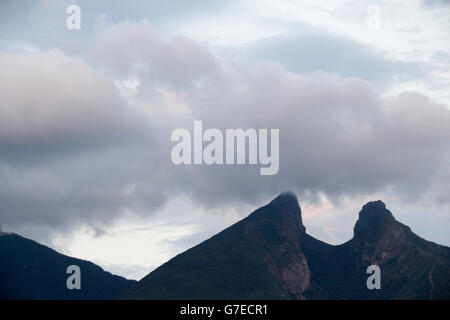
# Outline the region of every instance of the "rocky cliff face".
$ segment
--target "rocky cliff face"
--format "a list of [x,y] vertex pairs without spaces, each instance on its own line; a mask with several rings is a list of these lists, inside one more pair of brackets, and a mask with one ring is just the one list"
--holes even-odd
[[[295,196],[290,193],[283,193],[267,205],[253,212],[246,218],[199,245],[177,256],[142,279],[126,293],[125,298],[165,299],[396,299],[449,298],[450,286],[450,248],[431,243],[418,237],[406,226],[397,221],[381,201],[370,202],[363,207],[354,229],[354,238],[344,244],[336,246],[327,244],[308,235],[302,222],[301,211]],[[381,269],[383,287],[379,290],[369,290],[366,285],[368,265],[377,264]]]
[[351,242],[351,248],[355,266],[378,265],[383,272],[383,281],[385,285],[382,291],[375,292],[380,296],[386,295],[391,298],[427,298],[448,297],[450,289],[450,262],[449,257],[450,249],[425,240],[414,234],[409,227],[395,220],[391,212],[387,210],[384,203],[380,201],[366,203],[361,211],[354,229],[354,237]]
[[310,272],[306,258],[300,247],[300,238],[306,232],[302,222],[300,209],[297,199],[291,193],[284,193],[275,199],[260,212],[254,214],[255,218],[250,220],[246,227],[246,233],[258,232],[261,237],[271,237],[277,240],[267,243],[267,254],[264,262],[268,269],[279,282],[278,286],[281,286],[282,297],[301,299],[305,299],[303,292],[310,287]]
[[356,259],[358,259],[357,263],[368,264],[375,264],[379,265],[384,264],[391,259],[397,257],[402,254],[403,249],[410,244],[408,236],[411,232],[409,228],[396,221],[390,211],[386,209],[385,204],[380,201],[374,201],[365,205],[359,214],[359,218],[354,228],[353,247]]

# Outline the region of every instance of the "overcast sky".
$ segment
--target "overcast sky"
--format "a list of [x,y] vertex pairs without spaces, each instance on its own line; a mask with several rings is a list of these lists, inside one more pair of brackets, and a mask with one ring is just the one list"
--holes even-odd
[[[90,260],[115,273],[137,279],[174,256],[242,218],[283,191],[290,190],[298,195],[308,234],[335,245],[350,240],[359,209],[368,201],[382,199],[397,219],[428,240],[450,246],[450,5],[450,1],[224,1],[105,1],[20,1],[4,0],[0,2],[0,223],[4,230],[19,233],[67,254]],[[193,131],[193,120],[202,120],[204,128],[278,128],[280,132],[280,169],[276,176],[259,176],[259,166],[175,166],[170,159],[172,131],[180,127]],[[66,8],[73,3],[81,8],[81,29],[68,30]],[[366,23],[373,5],[380,11],[379,29]]]

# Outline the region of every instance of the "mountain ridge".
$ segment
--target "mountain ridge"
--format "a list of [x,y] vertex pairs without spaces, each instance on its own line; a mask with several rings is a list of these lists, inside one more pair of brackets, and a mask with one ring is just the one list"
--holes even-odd
[[[0,234],[0,285],[0,299],[221,299],[234,300],[243,299],[450,299],[450,248],[422,239],[407,226],[398,221],[381,200],[369,202],[362,207],[355,222],[353,238],[342,244],[332,245],[317,239],[308,234],[302,220],[302,212],[296,196],[291,192],[283,192],[267,204],[255,210],[246,217],[206,240],[167,261],[137,282],[112,275],[93,263],[63,255],[52,249],[18,235],[4,232]],[[79,264],[82,270],[82,290],[67,290],[64,283],[68,276],[64,269],[70,264]],[[365,272],[369,265],[378,265],[381,270],[381,290],[369,290],[365,284],[369,275]]]
[[[373,201],[364,205],[355,224],[353,238],[341,245],[330,245],[307,234],[301,218],[301,209],[294,194],[290,192],[283,192],[268,204],[254,211],[250,215],[194,247],[178,255],[150,273],[127,291],[124,298],[135,299],[300,299],[391,299],[409,296],[416,298],[449,298],[449,287],[450,248],[427,241],[414,234],[410,228],[397,221],[381,200]],[[379,264],[382,270],[384,287],[380,290],[369,290],[366,285],[368,265]],[[229,264],[233,260],[239,267]],[[440,288],[436,288],[435,283],[440,283]]]

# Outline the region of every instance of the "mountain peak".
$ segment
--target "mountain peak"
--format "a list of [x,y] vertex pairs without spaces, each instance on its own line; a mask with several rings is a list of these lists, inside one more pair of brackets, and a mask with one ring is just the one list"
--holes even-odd
[[359,213],[359,217],[358,221],[374,223],[375,222],[391,222],[395,221],[395,219],[390,211],[386,209],[385,203],[380,200],[375,201],[371,201],[364,205],[362,209]]
[[362,209],[359,213],[359,218],[355,225],[354,230],[354,234],[355,238],[367,238],[367,236],[373,237],[380,232],[384,232],[389,230],[393,230],[398,223],[390,211],[386,207],[385,203],[380,200],[376,201],[371,201],[364,205]]
[[285,191],[281,193],[276,197],[276,198],[271,201],[269,205],[278,206],[290,206],[299,207],[298,200],[296,196],[293,192],[289,191]]
[[386,206],[384,202],[380,200],[375,200],[377,201],[371,201],[367,203],[363,206],[363,211],[364,209],[371,210],[382,210],[386,209]]
[[284,191],[275,198],[266,206],[269,210],[269,211],[278,216],[282,217],[292,217],[299,220],[300,224],[302,224],[301,215],[301,211],[298,200],[296,196],[293,192],[288,191]]
[[299,205],[298,200],[294,193],[289,191],[285,191],[280,194],[267,205],[264,208],[263,213],[263,217],[270,220],[274,226],[277,225],[283,225],[283,228],[290,228],[292,227],[299,230],[303,233],[305,232],[305,228],[303,224],[301,214],[301,210]]
[[[158,298],[175,298],[187,296],[193,299],[232,299],[236,298],[289,299],[302,299],[306,297],[302,294],[311,286],[310,279],[311,275],[306,258],[301,249],[301,241],[304,237],[305,229],[301,220],[301,211],[296,196],[290,192],[283,192],[266,205],[255,210],[247,217],[193,248],[175,257],[145,277],[125,295],[141,299]],[[167,285],[162,286],[164,281]]]

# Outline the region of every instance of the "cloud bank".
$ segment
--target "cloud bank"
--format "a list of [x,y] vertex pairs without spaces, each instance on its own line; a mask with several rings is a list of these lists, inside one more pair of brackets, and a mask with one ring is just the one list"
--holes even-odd
[[[128,214],[151,215],[169,199],[187,194],[201,205],[210,207],[227,206],[237,203],[256,203],[287,189],[295,190],[301,198],[314,200],[322,194],[337,204],[341,198],[378,193],[392,194],[406,202],[450,204],[449,180],[450,176],[450,111],[445,106],[433,103],[425,96],[416,92],[406,92],[384,99],[365,80],[323,72],[293,73],[276,63],[247,64],[186,37],[164,37],[148,22],[123,22],[109,27],[96,38],[83,61],[59,50],[20,55],[0,54],[0,151],[0,221],[9,226],[33,223],[67,228],[84,225],[100,229],[116,218]],[[171,132],[177,128],[192,128],[194,120],[201,120],[206,128],[276,128],[280,130],[280,170],[276,176],[259,176],[257,166],[175,166],[170,159]]]

